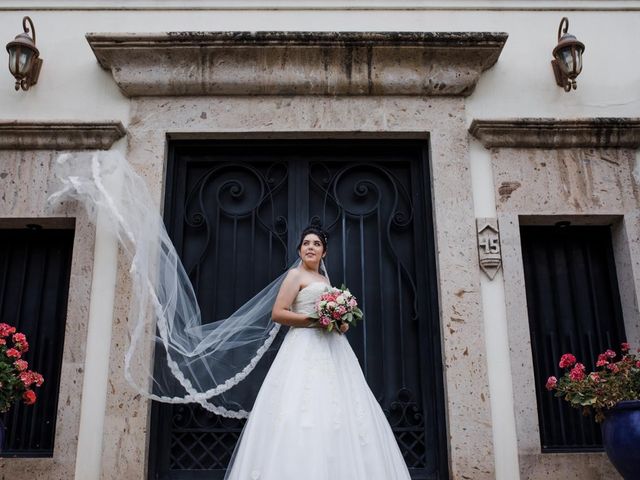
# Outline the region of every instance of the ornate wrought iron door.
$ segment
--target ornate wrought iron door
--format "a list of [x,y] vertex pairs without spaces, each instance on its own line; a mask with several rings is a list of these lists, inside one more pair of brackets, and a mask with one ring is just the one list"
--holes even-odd
[[[296,257],[295,245],[300,231],[312,220],[319,221],[330,234],[327,267],[333,284],[347,283],[362,303],[366,320],[348,334],[371,388],[388,417],[413,478],[422,479],[448,478],[439,326],[436,299],[435,268],[426,143],[414,141],[326,141],[173,142],[170,146],[164,219],[198,293],[205,322],[229,314],[280,272]],[[243,423],[217,417],[197,407],[154,404],[150,456],[150,478],[177,479],[222,478]]]

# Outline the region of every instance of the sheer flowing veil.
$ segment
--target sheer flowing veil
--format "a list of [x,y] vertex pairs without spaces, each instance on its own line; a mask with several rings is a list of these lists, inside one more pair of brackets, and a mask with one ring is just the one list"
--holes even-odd
[[[129,324],[131,340],[125,358],[124,373],[127,380],[138,392],[154,400],[170,403],[198,403],[211,412],[231,418],[246,418],[253,404],[257,390],[269,366],[270,352],[277,348],[280,326],[271,320],[271,310],[281,283],[288,270],[298,264],[283,266],[283,273],[227,318],[203,325],[193,287],[166,231],[157,205],[153,200],[143,179],[135,173],[124,157],[115,151],[63,154],[57,158],[54,172],[60,184],[49,200],[51,204],[71,199],[82,202],[94,221],[99,213],[117,235],[124,252],[131,261],[130,272],[132,286]],[[242,382],[249,377],[252,381]]]

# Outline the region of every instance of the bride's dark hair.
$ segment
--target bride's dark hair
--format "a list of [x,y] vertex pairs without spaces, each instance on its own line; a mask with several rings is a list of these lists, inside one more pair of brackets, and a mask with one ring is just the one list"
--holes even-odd
[[326,232],[317,225],[311,225],[307,226],[302,232],[301,235],[300,240],[297,246],[297,250],[300,250],[305,237],[309,234],[314,234],[318,236],[323,245],[323,248],[326,253],[327,250],[328,236]]

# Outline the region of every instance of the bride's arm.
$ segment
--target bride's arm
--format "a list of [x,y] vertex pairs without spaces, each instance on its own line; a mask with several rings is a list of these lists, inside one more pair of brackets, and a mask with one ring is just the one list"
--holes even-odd
[[315,322],[304,314],[292,312],[289,308],[297,296],[300,287],[299,274],[295,269],[289,272],[283,281],[275,301],[272,311],[272,320],[283,325],[298,327],[309,327]]

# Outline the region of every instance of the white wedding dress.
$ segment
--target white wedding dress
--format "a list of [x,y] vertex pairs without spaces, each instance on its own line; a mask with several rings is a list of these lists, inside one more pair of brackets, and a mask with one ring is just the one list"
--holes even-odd
[[[262,385],[246,424],[225,478],[232,480],[409,480],[410,476],[390,426],[380,406],[367,384],[356,357],[344,335],[315,328],[290,328]],[[312,313],[315,302],[326,287],[324,282],[315,282],[300,290],[292,307],[293,312]]]

